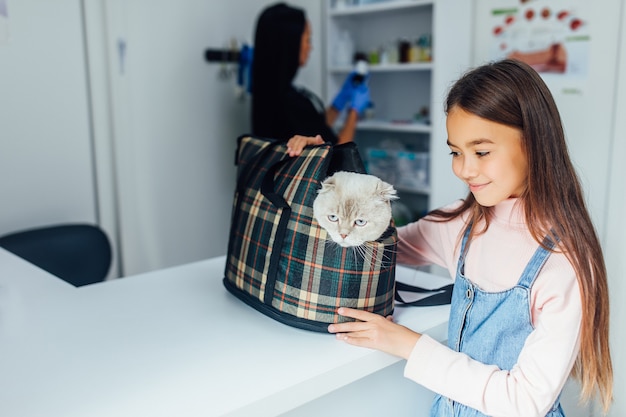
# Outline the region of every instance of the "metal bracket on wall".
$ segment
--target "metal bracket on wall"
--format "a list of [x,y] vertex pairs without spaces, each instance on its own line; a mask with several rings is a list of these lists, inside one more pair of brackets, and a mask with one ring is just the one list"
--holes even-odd
[[210,63],[218,63],[222,66],[219,71],[219,77],[225,80],[231,78],[232,75],[236,74],[236,88],[235,93],[236,97],[243,98],[246,91],[250,93],[250,73],[253,56],[253,48],[245,43],[238,49],[236,41],[231,41],[231,47],[222,49],[206,49],[204,55],[206,61]]
[[204,55],[206,62],[217,62],[219,63],[224,62],[234,62],[238,63],[240,58],[240,51],[231,49],[206,49]]

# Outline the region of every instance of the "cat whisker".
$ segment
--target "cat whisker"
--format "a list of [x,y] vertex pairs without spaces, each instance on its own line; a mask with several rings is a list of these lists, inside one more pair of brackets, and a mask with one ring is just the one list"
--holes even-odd
[[360,259],[359,260],[359,255],[361,255],[360,250],[360,246],[354,246],[352,247],[351,247],[354,260],[355,264],[358,264]]
[[[374,259],[374,253],[376,245],[375,245],[370,242],[364,242],[363,244],[354,247],[355,251],[356,254],[357,251],[359,255],[363,260],[364,261]],[[385,264],[385,261],[383,258],[381,263]]]
[[385,267],[389,267],[394,261],[395,256],[398,252],[397,247],[395,243],[385,243],[381,246],[383,246],[382,251],[382,258],[383,266]]
[[331,239],[326,239],[324,245],[324,249],[325,253],[336,256],[341,256],[342,251],[342,247],[337,243]]
[[378,257],[381,267],[388,268],[392,266],[394,257],[392,255],[396,253],[395,249],[390,250],[389,246],[393,246],[393,244],[385,244],[381,245],[380,242],[371,242],[367,241],[359,245],[345,247],[336,242],[331,239],[324,239],[325,251],[336,256],[341,256],[345,248],[349,249],[347,250],[346,255],[352,258],[355,264],[370,262],[375,262]]

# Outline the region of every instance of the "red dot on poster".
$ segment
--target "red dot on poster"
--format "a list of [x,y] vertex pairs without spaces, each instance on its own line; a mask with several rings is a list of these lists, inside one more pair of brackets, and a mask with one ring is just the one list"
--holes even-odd
[[498,35],[502,33],[503,29],[499,26],[498,26],[493,29],[493,33],[494,35]]
[[507,46],[507,44],[505,43],[501,43],[500,45],[500,49],[502,50],[506,50]]
[[541,14],[541,16],[545,19],[549,18],[551,14],[551,13],[550,9],[546,7],[547,8],[542,9]]
[[580,19],[574,18],[570,23],[570,28],[573,30],[577,30],[583,23]]
[[507,16],[505,20],[505,23],[508,25],[512,24],[514,21],[515,20],[513,16]]
[[569,12],[567,11],[562,11],[558,13],[557,16],[558,19],[561,20],[565,19],[568,15],[569,17]]
[[534,10],[530,9],[528,9],[525,14],[526,19],[528,20],[532,20],[535,14]]

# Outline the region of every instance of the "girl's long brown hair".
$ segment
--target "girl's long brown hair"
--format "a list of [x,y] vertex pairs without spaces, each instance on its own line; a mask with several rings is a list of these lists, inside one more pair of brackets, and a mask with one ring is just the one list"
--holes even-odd
[[[586,207],[580,182],[570,159],[559,113],[551,93],[537,72],[524,63],[512,60],[504,60],[478,67],[467,73],[452,86],[446,101],[446,113],[455,106],[482,118],[519,129],[522,135],[522,146],[527,156],[529,169],[525,190],[521,196],[525,212],[526,222],[533,237],[540,244],[547,234],[560,239],[556,250],[563,251],[575,269],[580,289],[582,307],[581,346],[572,373],[582,384],[581,398],[586,401],[598,394],[606,414],[612,401],[613,375],[609,345],[609,305],[607,275],[600,243]],[[461,206],[454,211],[434,210],[426,217],[435,221],[447,221],[469,210],[473,225],[484,224],[484,229],[472,231],[472,235],[484,232],[489,224],[492,209],[478,205],[471,192]]]

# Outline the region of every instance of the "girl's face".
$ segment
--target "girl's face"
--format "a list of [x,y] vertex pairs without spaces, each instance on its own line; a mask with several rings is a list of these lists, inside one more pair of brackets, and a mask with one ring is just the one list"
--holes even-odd
[[451,150],[453,171],[456,176],[466,183],[478,203],[485,207],[493,206],[509,198],[520,196],[525,189],[528,172],[528,165],[526,155],[522,148],[522,140],[521,133],[518,129],[484,119],[457,107],[453,107],[448,113],[447,120],[448,144]]
[[300,53],[299,62],[300,66],[304,66],[307,62],[312,49],[311,36],[311,27],[309,22],[307,21],[305,25],[305,28],[301,38]]

